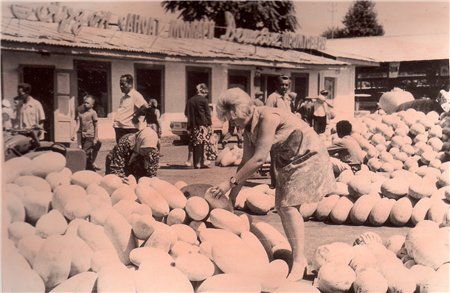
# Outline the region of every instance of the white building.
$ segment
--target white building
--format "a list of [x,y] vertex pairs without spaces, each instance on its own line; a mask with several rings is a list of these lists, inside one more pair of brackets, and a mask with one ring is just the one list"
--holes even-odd
[[[292,77],[292,90],[296,92],[298,97],[315,96],[323,88],[328,88],[337,116],[350,117],[354,113],[355,66],[350,63],[308,54],[305,50],[322,48],[325,44],[322,38],[293,35],[270,34],[266,31],[253,31],[230,28],[232,35],[213,38],[214,23],[204,22],[188,23],[180,22],[164,25],[154,16],[147,16],[127,14],[117,17],[105,12],[81,12],[77,18],[66,11],[70,11],[55,4],[29,4],[12,5],[2,10],[1,43],[2,66],[1,70],[2,98],[12,100],[17,94],[17,86],[21,81],[32,84],[32,95],[43,103],[47,116],[48,139],[60,142],[70,142],[70,134],[73,127],[75,107],[86,93],[94,94],[98,104],[100,139],[114,139],[112,120],[122,94],[119,87],[120,76],[124,74],[134,75],[136,89],[142,93],[146,99],[153,98],[158,99],[164,120],[163,131],[166,131],[172,117],[182,117],[187,98],[195,94],[195,85],[202,81],[210,86],[210,98],[213,104],[224,89],[239,85],[251,95],[260,90],[267,96],[275,89],[276,77],[280,74],[286,74]],[[271,43],[271,47],[260,45],[265,42]],[[273,43],[277,38],[283,42]]]

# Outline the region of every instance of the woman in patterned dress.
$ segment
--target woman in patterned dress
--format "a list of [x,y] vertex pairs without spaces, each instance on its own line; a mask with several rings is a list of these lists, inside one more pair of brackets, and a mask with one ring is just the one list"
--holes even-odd
[[229,197],[233,204],[239,191],[247,179],[257,171],[264,163],[269,153],[274,166],[277,183],[275,195],[276,208],[280,216],[283,227],[292,249],[293,260],[288,278],[295,281],[302,278],[308,262],[304,256],[304,223],[298,209],[302,203],[318,202],[321,198],[334,190],[335,181],[332,170],[328,153],[316,132],[296,115],[277,108],[263,106],[255,107],[251,99],[245,92],[238,88],[233,88],[226,91],[219,99],[217,106],[217,112],[220,119],[231,119],[244,130],[244,148],[243,159],[237,170],[236,175],[212,188],[212,194],[217,197],[224,196],[230,190]]
[[157,134],[151,127],[146,127],[138,132],[124,135],[106,157],[106,162],[105,166],[106,174],[115,174],[125,180],[128,175],[134,175],[136,179],[144,176],[151,177],[156,176],[159,162],[159,152],[157,147],[159,139]]
[[188,100],[185,110],[185,115],[187,118],[187,129],[190,135],[190,145],[193,151],[193,164],[195,169],[206,168],[205,161],[205,146],[208,146],[210,138],[212,133],[211,128],[212,123],[211,118],[211,113],[207,96],[209,92],[208,88],[205,83],[201,83],[196,86],[197,94]]

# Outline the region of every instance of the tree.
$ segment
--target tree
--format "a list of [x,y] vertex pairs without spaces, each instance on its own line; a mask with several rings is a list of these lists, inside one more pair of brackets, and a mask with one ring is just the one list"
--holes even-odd
[[258,30],[264,27],[271,32],[278,32],[295,31],[298,25],[295,15],[295,8],[292,1],[288,0],[282,0],[278,1],[162,1],[161,5],[166,11],[175,12],[180,11],[179,18],[185,21],[204,20],[213,20],[219,29],[215,34],[219,35],[225,31],[226,24],[225,17],[225,10],[230,12],[235,16],[236,27]]
[[368,36],[379,36],[384,35],[384,30],[382,26],[377,22],[377,15],[374,10],[375,4],[369,0],[357,0],[352,6],[346,14],[343,20],[344,28],[328,28],[322,35],[328,38],[332,37],[337,38],[363,37]]
[[327,38],[327,39],[340,38],[344,38],[346,34],[345,32],[346,32],[344,28],[340,28],[336,26],[332,27],[328,27],[326,31],[321,34],[321,36]]

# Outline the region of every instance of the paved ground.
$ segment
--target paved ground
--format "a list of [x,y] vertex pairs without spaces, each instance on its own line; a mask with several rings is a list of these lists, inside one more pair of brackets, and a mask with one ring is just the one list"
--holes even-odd
[[[159,177],[172,183],[174,183],[181,180],[189,184],[202,183],[214,185],[224,180],[228,180],[236,171],[236,167],[223,167],[213,166],[207,169],[194,169],[184,166],[187,156],[187,145],[174,145],[171,143],[164,143],[161,149],[162,156],[161,161],[161,167],[158,172]],[[399,234],[405,235],[409,228],[407,227],[380,227],[341,225],[326,224],[321,222],[311,221],[305,222],[305,231],[306,245],[305,250],[307,258],[310,262],[315,249],[320,245],[336,241],[342,241],[351,244],[362,233],[366,231],[372,231],[378,233],[383,239],[387,239],[390,235]],[[278,230],[284,234],[282,226],[278,215],[274,211],[265,216],[261,216],[253,215],[254,221],[265,221],[271,224]],[[261,183],[269,183],[268,179],[260,176],[256,176],[249,180],[250,184]],[[104,167],[105,158],[107,151],[102,150],[97,160],[97,164]],[[100,173],[104,172],[101,169]]]

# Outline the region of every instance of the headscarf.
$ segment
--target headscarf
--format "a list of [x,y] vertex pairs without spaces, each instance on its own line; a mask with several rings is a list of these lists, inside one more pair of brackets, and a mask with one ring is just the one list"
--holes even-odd
[[158,140],[158,136],[155,131],[151,128],[149,127],[145,127],[145,128],[136,133],[136,138],[134,151],[136,152],[134,153],[139,153],[140,148],[150,148],[148,147],[156,148],[157,146]]

